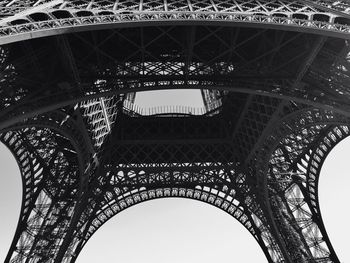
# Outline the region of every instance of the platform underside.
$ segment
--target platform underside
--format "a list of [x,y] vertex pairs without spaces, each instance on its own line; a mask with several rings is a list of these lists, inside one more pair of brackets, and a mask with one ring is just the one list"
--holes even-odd
[[[150,199],[166,197],[185,197],[203,201],[224,210],[238,220],[256,239],[270,262],[339,262],[324,227],[319,207],[317,186],[320,170],[326,156],[337,143],[349,135],[350,109],[348,39],[335,34],[278,28],[212,24],[166,25],[160,23],[122,28],[116,27],[54,35],[14,42],[0,46],[0,117],[1,141],[8,146],[16,158],[21,169],[23,182],[23,202],[18,227],[5,262],[74,262],[82,248],[99,227],[116,214],[133,205]],[[145,114],[137,109],[133,100],[135,92],[162,89],[201,89],[205,107],[201,114],[178,112],[164,112]],[[341,9],[337,9],[335,17],[340,17]]]

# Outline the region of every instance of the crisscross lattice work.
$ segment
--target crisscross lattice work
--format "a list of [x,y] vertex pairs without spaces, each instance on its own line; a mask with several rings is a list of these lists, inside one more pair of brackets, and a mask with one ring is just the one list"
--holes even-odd
[[92,134],[91,136],[94,142],[95,147],[99,148],[103,143],[107,135],[111,132],[112,128],[117,116],[118,106],[117,107],[118,98],[114,97],[109,98],[100,98],[95,100],[91,100],[82,102],[80,106],[83,110],[83,115],[87,120],[88,124],[91,128],[90,133]]
[[[350,94],[348,90],[349,74],[349,50],[348,35],[350,31],[349,5],[346,1],[270,0],[222,0],[188,1],[128,0],[112,1],[68,0],[34,1],[0,1],[0,123],[1,139],[14,153],[22,170],[23,186],[23,205],[19,224],[6,261],[16,262],[74,262],[82,248],[95,231],[111,217],[130,206],[149,199],[173,196],[191,198],[213,204],[238,219],[259,243],[269,262],[291,263],[312,262],[339,262],[325,230],[319,210],[317,185],[320,168],[325,157],[334,145],[349,134]],[[144,116],[126,105],[137,91],[201,88],[206,110],[203,114],[171,114]]]
[[182,197],[195,199],[207,202],[224,210],[240,221],[251,233],[259,243],[267,247],[264,251],[268,257],[275,258],[273,262],[278,262],[281,258],[280,253],[271,234],[266,226],[266,220],[260,216],[252,215],[251,208],[242,198],[242,193],[240,187],[232,189],[232,185],[246,185],[244,174],[238,174],[232,170],[228,173],[224,170],[211,170],[203,167],[197,172],[181,172],[176,170],[165,172],[168,166],[164,166],[159,172],[145,172],[144,168],[135,173],[133,167],[131,171],[126,167],[111,173],[106,172],[111,179],[106,189],[104,197],[94,214],[90,215],[88,223],[84,225],[85,231],[85,237],[81,240],[77,250],[80,250],[95,231],[103,224],[114,215],[131,206],[140,202],[155,198],[170,197]]
[[[60,136],[53,140],[54,134],[49,130],[28,129],[23,132],[9,132],[3,135],[3,142],[9,145],[15,152],[16,156],[19,160],[23,160],[24,167],[22,168],[24,189],[23,193],[24,197],[19,227],[15,236],[13,245],[16,248],[8,256],[7,260],[11,260],[11,262],[22,262],[29,258],[33,260],[47,260],[57,253],[60,246],[60,240],[64,235],[69,223],[70,216],[73,211],[74,205],[74,200],[77,193],[77,174],[78,167],[74,159],[75,153],[74,149],[60,149],[59,145],[68,147],[69,141]],[[62,145],[63,140],[67,141]]]
[[278,137],[273,139],[279,142],[271,157],[268,167],[268,193],[271,200],[272,213],[275,219],[277,227],[280,231],[280,236],[286,243],[286,247],[291,259],[297,262],[308,262],[311,258],[324,262],[338,262],[337,258],[325,230],[319,210],[317,192],[317,185],[320,168],[319,163],[323,161],[328,152],[334,147],[337,142],[347,136],[349,129],[345,126],[334,127],[335,124],[348,123],[349,120],[340,116],[337,117],[330,112],[315,111],[311,110],[301,111],[301,115],[293,114],[280,129],[284,132]]
[[24,2],[22,6],[20,1],[1,1],[0,10],[4,17],[0,24],[0,43],[14,42],[24,38],[38,37],[42,35],[52,35],[61,34],[59,29],[69,27],[74,31],[77,25],[88,30],[92,27],[104,26],[108,24],[115,26],[138,22],[146,23],[151,22],[159,23],[168,22],[175,24],[187,21],[204,22],[243,23],[270,28],[275,25],[292,30],[296,28],[306,31],[344,36],[349,33],[349,13],[348,4],[338,0],[335,5],[330,5],[325,1],[310,1],[306,0],[292,1],[281,0],[269,1],[246,0],[228,1],[211,0],[201,1],[196,0],[186,1],[161,1],[149,0],[135,1],[131,0],[113,1],[75,1],[51,0],[53,1]]
[[[240,29],[201,27],[189,28],[173,27],[140,28],[131,30],[116,30],[70,35],[62,42],[50,38],[40,41],[14,44],[6,53],[5,67],[11,68],[13,80],[5,82],[12,88],[10,93],[3,91],[5,104],[1,106],[8,109],[0,114],[1,123],[13,123],[25,113],[31,116],[42,107],[56,108],[71,102],[87,101],[99,96],[107,98],[121,92],[127,93],[142,90],[200,87],[205,88],[215,88],[252,93],[266,92],[280,98],[296,97],[301,100],[340,109],[347,108],[347,90],[343,83],[347,81],[347,42],[339,39],[326,39],[320,47],[320,56],[310,56],[319,40],[316,36],[298,33],[249,29]],[[65,59],[57,60],[55,53],[64,54]],[[253,48],[256,42],[267,43],[257,48]],[[211,46],[217,46],[217,49],[207,52]],[[50,63],[51,59],[58,63]],[[331,76],[327,80],[324,76]],[[305,57],[311,58],[305,61]]]

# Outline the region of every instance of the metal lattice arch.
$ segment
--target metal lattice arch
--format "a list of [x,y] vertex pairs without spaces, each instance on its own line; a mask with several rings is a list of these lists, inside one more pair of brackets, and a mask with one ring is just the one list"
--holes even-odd
[[[5,262],[74,262],[89,239],[103,224],[115,215],[133,205],[156,198],[177,197],[199,200],[222,209],[240,222],[258,242],[268,261],[277,263],[340,262],[332,246],[323,223],[318,198],[318,180],[323,162],[335,145],[349,135],[350,112],[349,69],[350,3],[346,1],[270,0],[209,0],[203,1],[135,0],[72,0],[34,1],[0,0],[0,139],[13,153],[21,171],[23,195],[21,211],[16,231]],[[201,89],[205,109],[167,107],[148,110],[140,109],[135,103],[135,92],[164,89]]]
[[240,26],[246,26],[266,28],[282,28],[286,30],[304,31],[312,33],[325,34],[332,36],[347,36],[350,29],[350,23],[349,16],[341,11],[348,8],[347,4],[339,3],[335,5],[335,9],[330,8],[330,3],[326,1],[266,1],[246,1],[242,0],[236,1],[149,1],[88,1],[39,1],[31,6],[22,6],[14,1],[4,1],[1,8],[8,17],[3,20],[8,24],[2,28],[0,34],[3,43],[9,43],[15,41],[79,31],[84,31],[114,27],[126,27],[169,24],[209,24]]

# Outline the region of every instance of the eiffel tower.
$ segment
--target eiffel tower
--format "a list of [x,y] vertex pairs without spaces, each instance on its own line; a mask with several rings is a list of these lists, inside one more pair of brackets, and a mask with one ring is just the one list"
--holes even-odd
[[[147,200],[168,197],[180,197],[198,200],[220,208],[239,221],[257,241],[269,263],[339,262],[323,223],[318,200],[318,185],[320,170],[327,155],[337,143],[349,135],[350,115],[350,0],[52,0],[0,0],[0,139],[11,151],[18,163],[21,172],[23,192],[22,206],[17,228],[5,262],[74,262],[89,239],[106,221],[127,208]],[[135,92],[168,89],[200,89],[205,109],[170,107],[142,110],[135,103]]]

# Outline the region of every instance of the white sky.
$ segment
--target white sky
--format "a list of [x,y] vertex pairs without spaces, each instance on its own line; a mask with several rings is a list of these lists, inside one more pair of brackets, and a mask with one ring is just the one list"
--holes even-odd
[[[103,262],[144,263],[175,263],[240,262],[267,262],[262,251],[251,235],[232,217],[215,207],[193,200],[171,198],[145,202],[127,209],[113,218],[98,230],[88,243],[78,258],[77,263]],[[319,190],[321,207],[326,227],[341,262],[350,262],[350,253],[347,242],[350,235],[349,220],[350,216],[348,188],[350,184],[349,167],[350,163],[346,159],[350,157],[350,138],[347,138],[334,149],[326,160],[322,170]],[[0,178],[0,261],[4,260],[15,230],[19,214],[21,199],[21,182],[17,165],[11,154],[4,146],[0,145],[1,173]],[[177,96],[174,92],[157,100],[159,105],[178,105]],[[180,96],[180,100],[198,103],[198,107],[202,103],[195,92],[187,91]],[[147,95],[145,99],[145,107],[155,99]],[[142,101],[137,97],[137,101],[142,105]]]
[[141,107],[146,109],[150,107],[165,106],[190,106],[196,108],[203,108],[204,106],[203,99],[202,99],[200,90],[178,90],[172,89],[174,90],[149,91],[136,93],[135,104]]

